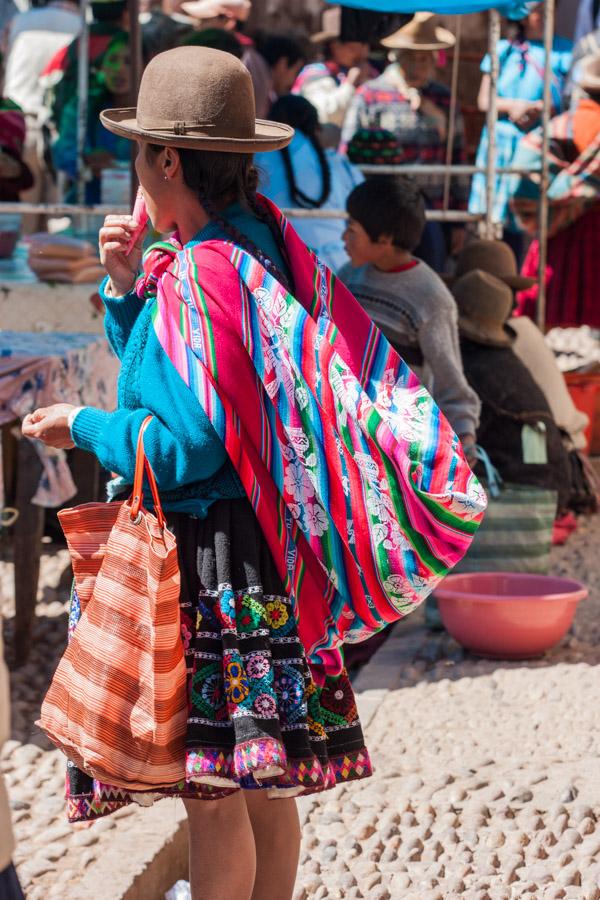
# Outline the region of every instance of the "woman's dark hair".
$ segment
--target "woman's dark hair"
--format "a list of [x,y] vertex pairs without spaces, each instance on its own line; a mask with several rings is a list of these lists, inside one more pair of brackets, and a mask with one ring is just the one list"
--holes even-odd
[[[260,248],[222,215],[220,211],[232,203],[239,201],[245,203],[258,218],[269,226],[283,259],[287,261],[287,251],[279,228],[269,211],[258,203],[256,196],[258,173],[254,165],[252,155],[177,148],[181,163],[184,182],[189,189],[195,193],[209,218],[226,232],[234,243],[240,246],[257,259],[280,282],[293,293],[294,287],[290,280]],[[146,144],[150,160],[164,149],[161,145]]]
[[358,185],[349,195],[346,206],[349,216],[360,224],[373,243],[383,236],[391,236],[393,245],[411,252],[419,245],[426,224],[425,203],[421,189],[415,181],[407,176],[375,176]]
[[298,186],[292,164],[291,155],[287,146],[281,152],[286,178],[293,203],[300,208],[314,209],[322,207],[328,199],[331,193],[331,171],[329,162],[318,138],[319,123],[317,110],[310,102],[301,96],[287,95],[278,99],[273,105],[270,112],[270,116],[273,120],[289,125],[307,137],[311,144],[317,156],[321,172],[322,189],[319,198],[311,198]]
[[91,5],[93,18],[96,22],[109,23],[120,23],[127,7],[126,0],[109,0],[109,2],[92,2]]
[[267,33],[256,35],[256,48],[266,61],[271,68],[275,66],[280,59],[286,59],[290,67],[297,63],[306,59],[306,52],[301,42],[288,35],[280,34]]
[[241,60],[244,48],[233,32],[229,32],[222,29],[212,28],[199,31],[195,31],[188,35],[183,41],[183,46],[199,46],[208,47],[227,52]]

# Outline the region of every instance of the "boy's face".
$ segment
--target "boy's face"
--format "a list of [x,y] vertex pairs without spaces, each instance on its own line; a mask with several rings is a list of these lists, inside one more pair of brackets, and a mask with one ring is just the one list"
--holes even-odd
[[382,255],[392,242],[390,237],[382,236],[376,241],[372,241],[367,233],[360,223],[350,217],[347,221],[347,225],[343,237],[346,251],[351,261],[352,266],[356,268],[368,264],[377,264]]

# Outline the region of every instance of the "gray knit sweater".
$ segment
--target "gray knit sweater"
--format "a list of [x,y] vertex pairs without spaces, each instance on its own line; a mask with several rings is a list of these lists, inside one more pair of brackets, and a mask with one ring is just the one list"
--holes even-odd
[[456,306],[451,294],[437,274],[420,260],[416,266],[400,272],[383,272],[370,265],[354,269],[349,263],[340,271],[339,276],[357,298],[367,313],[428,387],[457,434],[475,434],[479,420],[480,403],[476,394],[469,386],[464,376],[459,344]]

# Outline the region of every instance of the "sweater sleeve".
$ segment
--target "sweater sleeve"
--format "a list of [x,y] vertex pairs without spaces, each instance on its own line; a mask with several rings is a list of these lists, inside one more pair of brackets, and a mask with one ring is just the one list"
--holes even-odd
[[118,474],[129,483],[133,482],[138,435],[142,423],[147,416],[154,416],[145,434],[146,453],[161,491],[171,490],[209,478],[221,468],[227,457],[224,446],[209,418],[192,391],[181,377],[159,343],[148,318],[147,338],[138,332],[140,348],[134,348],[131,370],[126,372],[125,382],[120,388],[120,394],[125,401],[120,409],[110,412],[85,406],[74,418],[71,431],[76,446],[94,453],[103,467]]
[[117,358],[122,360],[131,331],[144,304],[133,290],[122,296],[114,297],[106,293],[109,278],[107,277],[100,286],[99,293],[106,310],[104,325],[107,338]]
[[419,342],[425,361],[433,376],[432,394],[436,402],[458,435],[476,434],[478,425],[481,405],[479,399],[468,383],[464,374],[460,349],[456,316],[444,302],[436,312],[419,327]]
[[94,453],[103,467],[123,477],[130,485],[133,481],[135,466],[137,442],[141,425],[148,415],[154,416],[144,436],[145,452],[156,478],[159,489],[165,491],[208,478],[217,472],[226,461],[226,450],[205,414],[180,420],[180,425],[187,421],[187,431],[178,430],[177,436],[149,409],[106,411],[86,406],[76,415],[71,429],[73,440],[77,447]]

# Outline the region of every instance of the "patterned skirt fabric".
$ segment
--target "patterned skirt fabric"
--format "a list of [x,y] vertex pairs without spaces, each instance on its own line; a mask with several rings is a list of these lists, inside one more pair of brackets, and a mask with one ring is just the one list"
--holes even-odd
[[[346,671],[334,678],[309,667],[298,636],[294,614],[253,511],[247,500],[223,500],[212,505],[206,520],[174,513],[168,522],[177,539],[181,571],[181,626],[188,671],[188,721],[185,781],[173,788],[149,793],[131,793],[100,783],[69,764],[67,771],[67,800],[69,821],[83,821],[106,815],[133,801],[147,806],[164,795],[216,800],[240,789],[266,789],[273,798],[323,791],[341,782],[368,777],[373,772],[358,718],[354,695]],[[77,596],[73,597],[71,627],[75,627],[79,614]]]

